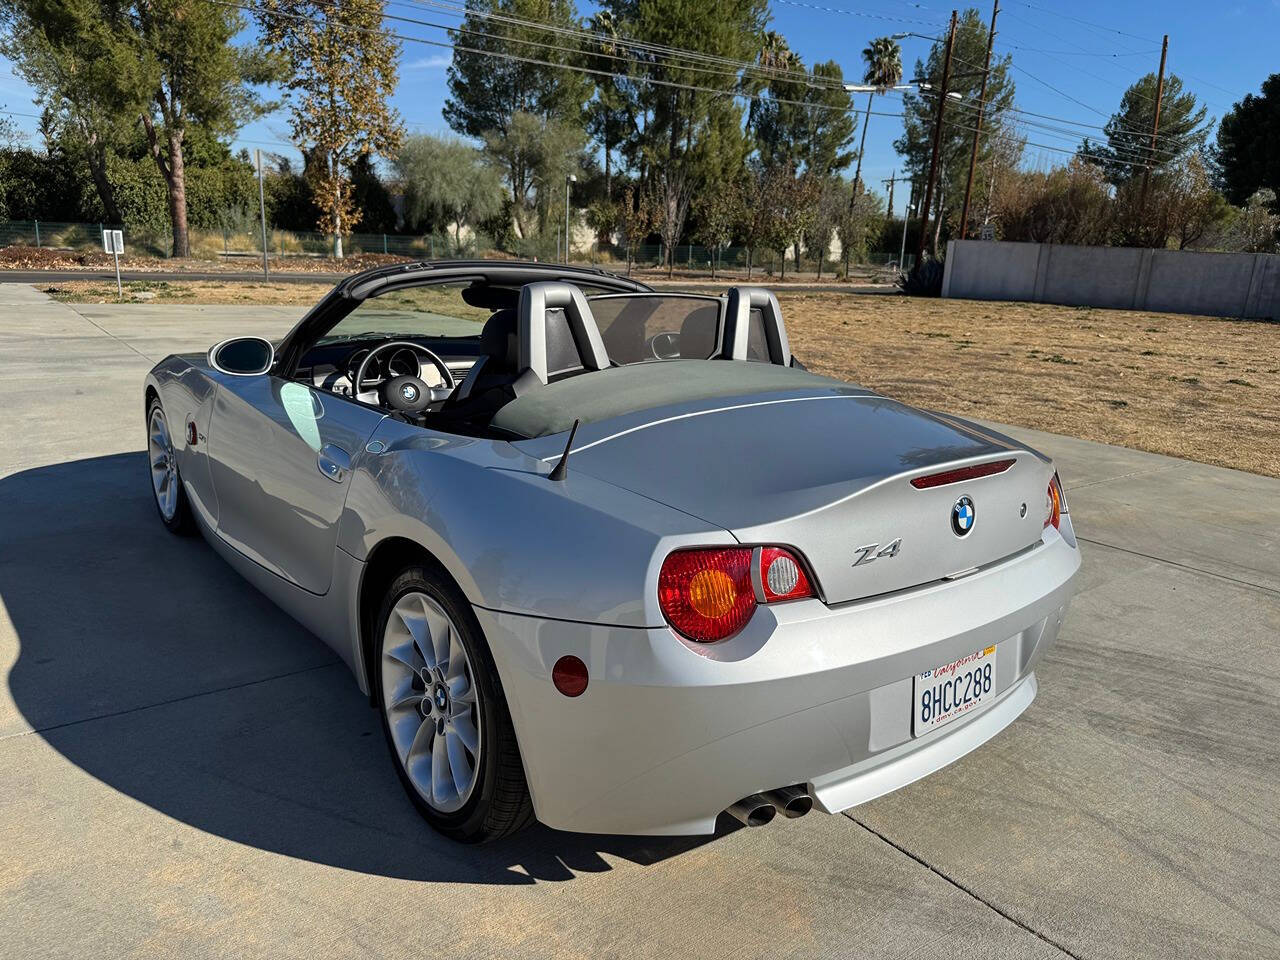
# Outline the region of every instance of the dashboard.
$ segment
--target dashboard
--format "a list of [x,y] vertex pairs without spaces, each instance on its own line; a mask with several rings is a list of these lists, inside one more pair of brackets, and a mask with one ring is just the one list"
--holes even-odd
[[[372,349],[393,338],[380,338],[376,340],[339,341],[317,345],[308,351],[298,369],[296,379],[311,383],[314,387],[350,397],[356,371]],[[443,387],[443,379],[434,365],[423,361],[419,353],[406,347],[376,356],[365,373],[366,385],[375,385],[398,376],[413,376],[421,378],[428,387]],[[418,343],[434,352],[443,359],[456,380],[462,380],[479,355],[480,345],[477,338],[396,337]]]

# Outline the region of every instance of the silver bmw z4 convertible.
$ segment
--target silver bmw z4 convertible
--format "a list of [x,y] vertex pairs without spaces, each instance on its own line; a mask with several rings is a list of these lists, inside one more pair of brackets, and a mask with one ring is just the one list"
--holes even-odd
[[763,288],[734,288],[724,296],[666,293],[603,272],[527,262],[396,264],[341,281],[278,343],[249,336],[160,362],[145,379],[149,474],[160,519],[174,533],[200,532],[238,572],[337,651],[380,715],[390,753],[409,797],[433,827],[458,841],[489,841],[537,820],[560,830],[628,834],[710,834],[724,812],[752,825],[817,809],[833,814],[914,781],[970,752],[1012,722],[1036,696],[1035,667],[1059,632],[1082,560],[1053,464],[1040,453],[977,424],[915,409],[857,385],[808,373],[792,354],[777,299]]

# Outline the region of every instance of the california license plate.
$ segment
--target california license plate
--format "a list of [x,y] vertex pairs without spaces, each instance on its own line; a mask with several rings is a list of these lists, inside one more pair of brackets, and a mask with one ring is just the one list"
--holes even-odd
[[979,705],[990,700],[996,693],[996,647],[992,645],[982,650],[915,676],[913,688],[913,736],[918,737],[977,709]]

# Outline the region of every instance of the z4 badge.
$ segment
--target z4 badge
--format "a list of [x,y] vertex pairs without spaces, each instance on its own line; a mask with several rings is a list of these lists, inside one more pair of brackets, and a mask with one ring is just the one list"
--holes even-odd
[[856,558],[852,566],[858,566],[867,564],[881,558],[891,558],[897,556],[901,547],[902,539],[898,538],[882,547],[878,542],[856,548]]

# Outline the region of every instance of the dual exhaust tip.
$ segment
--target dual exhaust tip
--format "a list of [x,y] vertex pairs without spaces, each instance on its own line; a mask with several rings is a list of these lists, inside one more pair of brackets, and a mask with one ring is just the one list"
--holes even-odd
[[798,818],[810,812],[813,806],[813,799],[804,787],[796,785],[749,795],[727,808],[726,812],[745,825],[751,827],[765,826],[779,813],[790,819]]

